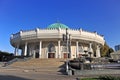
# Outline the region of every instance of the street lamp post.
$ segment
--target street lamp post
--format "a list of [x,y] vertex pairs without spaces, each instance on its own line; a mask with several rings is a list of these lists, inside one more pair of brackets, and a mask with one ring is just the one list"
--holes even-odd
[[67,50],[66,49],[67,53],[66,66],[66,71],[67,73],[69,68],[68,63],[68,58],[69,54],[68,49],[68,30],[67,32],[68,29],[66,27],[66,48]]
[[[67,51],[66,60],[66,71],[67,73],[69,68],[68,64],[68,60],[70,52],[71,51],[70,48],[71,44],[70,46],[70,34],[68,34],[68,28],[66,28],[66,34],[63,34],[63,42],[67,43],[66,44],[66,53]],[[69,46],[69,47],[68,48],[68,46]]]
[[66,47],[67,51],[66,49],[67,53],[67,61],[69,57],[68,53],[69,55],[68,44],[68,29],[66,27]]

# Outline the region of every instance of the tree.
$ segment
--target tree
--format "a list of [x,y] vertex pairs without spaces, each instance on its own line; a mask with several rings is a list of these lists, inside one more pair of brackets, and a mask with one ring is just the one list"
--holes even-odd
[[0,51],[0,61],[7,61],[12,59],[14,55],[12,54],[14,53],[11,53]]
[[110,57],[110,53],[114,52],[115,51],[111,48],[110,47],[106,55],[108,57]]
[[104,57],[106,57],[104,56],[110,57],[110,53],[115,51],[107,45],[107,44],[106,42],[102,48],[101,47],[100,53],[101,51],[101,56]]

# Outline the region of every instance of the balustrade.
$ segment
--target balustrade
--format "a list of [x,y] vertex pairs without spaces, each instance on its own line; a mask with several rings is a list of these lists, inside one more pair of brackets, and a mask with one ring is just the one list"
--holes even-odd
[[[62,38],[62,34],[65,34],[65,29],[57,30],[59,29],[41,29],[37,28],[37,30],[35,29],[36,30],[21,31],[15,34],[11,35],[11,40],[13,43],[16,39],[19,40],[17,39],[24,40],[36,39],[40,39],[43,38],[41,39],[46,38]],[[68,33],[71,34],[72,39],[75,40],[73,39],[80,40],[92,41],[102,44],[103,46],[105,41],[103,36],[99,35],[98,34],[94,32],[90,32],[82,30],[76,30],[68,29]]]

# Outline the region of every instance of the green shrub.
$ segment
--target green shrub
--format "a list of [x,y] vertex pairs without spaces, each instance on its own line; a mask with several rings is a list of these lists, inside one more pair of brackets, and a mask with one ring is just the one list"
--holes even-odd
[[76,80],[120,80],[120,77],[109,76],[105,75],[107,76],[100,76],[97,78],[87,78],[79,79],[79,78]]
[[77,79],[80,80],[98,80],[94,78],[84,78],[82,79]]
[[120,80],[120,77],[107,76],[101,76],[100,75],[99,80]]

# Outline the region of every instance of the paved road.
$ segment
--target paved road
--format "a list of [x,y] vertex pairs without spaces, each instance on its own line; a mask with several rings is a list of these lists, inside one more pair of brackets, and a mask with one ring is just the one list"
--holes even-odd
[[[54,71],[37,71],[33,69],[33,70],[28,69],[30,70],[25,69],[15,68],[0,68],[0,80],[76,80],[76,78],[81,77],[79,78],[86,77],[97,77],[97,75],[86,75],[88,76],[84,75],[80,76],[75,75],[71,76],[65,75],[60,72]],[[112,75],[115,76],[120,76],[120,75]]]
[[45,71],[41,72],[38,72],[26,70],[22,70],[16,69],[17,70],[13,69],[0,69],[0,80],[77,80],[75,79],[79,76],[71,76],[63,75],[62,73],[58,72],[52,72],[50,71],[46,72],[48,71],[44,72]]

